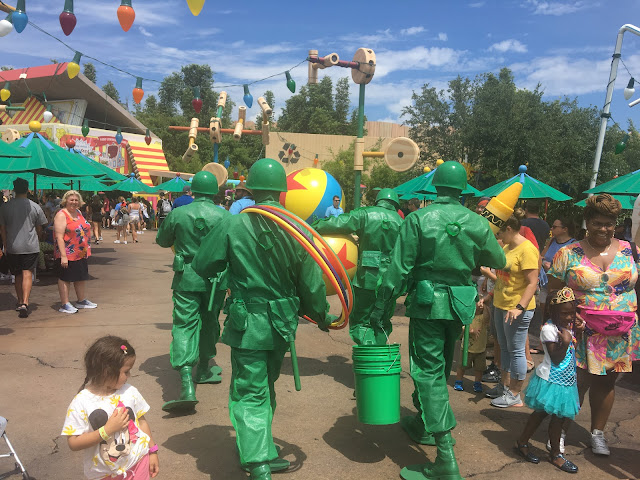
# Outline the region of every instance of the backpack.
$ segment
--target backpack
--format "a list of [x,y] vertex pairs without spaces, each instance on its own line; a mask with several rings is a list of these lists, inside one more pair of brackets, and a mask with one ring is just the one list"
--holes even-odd
[[161,210],[164,215],[168,215],[171,212],[172,208],[171,203],[165,199],[162,200]]

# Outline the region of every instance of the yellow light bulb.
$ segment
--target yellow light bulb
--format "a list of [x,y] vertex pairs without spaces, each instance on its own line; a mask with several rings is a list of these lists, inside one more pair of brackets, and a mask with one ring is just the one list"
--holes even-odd
[[438,166],[444,163],[444,160],[442,159],[438,159],[436,162],[436,166]]
[[80,71],[80,67],[77,63],[71,62],[70,62],[67,67],[67,72],[70,79],[72,79],[76,77]]
[[10,90],[4,88],[0,90],[0,99],[3,101],[7,101],[9,98],[11,94]]
[[188,6],[191,12],[194,16],[198,16],[200,13],[204,5],[205,1],[206,0],[187,0]]

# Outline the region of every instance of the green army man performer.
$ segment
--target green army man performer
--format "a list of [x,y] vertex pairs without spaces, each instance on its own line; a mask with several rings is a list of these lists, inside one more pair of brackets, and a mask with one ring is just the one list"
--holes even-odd
[[335,233],[346,234],[355,233],[359,238],[359,250],[357,271],[353,282],[354,298],[354,306],[349,318],[351,339],[358,345],[385,345],[392,329],[390,319],[393,315],[395,307],[395,298],[391,299],[385,307],[382,326],[370,324],[370,316],[375,304],[375,290],[379,280],[383,277],[389,265],[390,259],[389,255],[394,246],[403,221],[397,212],[400,206],[397,193],[391,189],[385,188],[380,191],[376,199],[375,206],[363,207],[338,216],[319,220],[313,226],[321,234],[330,234]]
[[[250,472],[253,480],[271,480],[271,472],[288,468],[289,462],[279,457],[272,435],[271,426],[276,406],[275,383],[279,376],[284,356],[289,347],[288,339],[295,335],[299,315],[305,314],[318,323],[321,329],[326,329],[331,320],[326,313],[328,307],[325,288],[320,268],[302,246],[272,220],[255,213],[246,212],[228,217],[206,237],[193,263],[194,270],[203,277],[210,277],[228,268],[231,295],[228,314],[221,341],[231,347],[232,374],[229,399],[230,418],[236,432],[236,440],[242,467]],[[285,171],[280,162],[265,158],[257,161],[250,169],[247,186],[252,191],[256,205],[282,206],[278,203],[280,193],[287,191]]]
[[437,198],[432,204],[408,215],[402,226],[391,256],[391,263],[377,291],[376,306],[372,315],[372,322],[383,318],[388,304],[399,296],[409,278],[406,315],[410,318],[409,333],[409,350],[411,361],[411,373],[415,388],[413,399],[418,415],[402,418],[402,426],[416,442],[437,445],[437,456],[434,463],[405,467],[400,476],[406,480],[439,479],[461,479],[453,448],[454,442],[450,432],[457,424],[448,400],[447,379],[451,369],[456,340],[460,338],[462,327],[471,323],[475,314],[477,290],[471,279],[471,271],[478,265],[502,269],[507,261],[486,220],[460,204],[459,199],[461,192],[466,186],[466,172],[461,163],[450,161],[438,166],[431,184],[437,189]]
[[[179,399],[167,402],[161,407],[165,411],[192,409],[198,402],[195,395],[194,381],[192,377],[192,367],[197,364],[195,384],[221,383],[221,369],[216,366],[209,367],[209,362],[216,356],[216,344],[220,336],[219,313],[225,298],[227,285],[223,277],[214,282],[195,273],[192,267],[192,261],[206,235],[221,224],[222,220],[230,215],[227,211],[218,207],[212,199],[219,192],[216,176],[209,172],[201,171],[194,176],[190,186],[196,199],[190,204],[171,211],[158,230],[156,243],[162,247],[174,247],[175,253],[173,266],[174,276],[172,284],[174,309],[173,314],[172,342],[170,348],[170,360],[173,368],[179,371],[181,378],[181,391]],[[211,311],[209,308],[213,289],[214,296]]]

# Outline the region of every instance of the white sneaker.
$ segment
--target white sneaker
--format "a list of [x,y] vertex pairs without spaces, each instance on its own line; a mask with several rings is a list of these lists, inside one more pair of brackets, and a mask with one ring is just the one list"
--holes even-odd
[[92,302],[87,299],[84,299],[84,300],[76,302],[75,306],[76,306],[77,309],[92,309],[97,308],[98,305]]
[[143,231],[146,231],[147,230],[146,226],[144,229],[143,227]]
[[115,244],[119,244],[122,242],[119,240],[115,240],[114,242]]
[[142,234],[142,231],[136,231],[137,234],[140,235]]
[[610,456],[610,450],[607,444],[607,442],[604,436],[603,431],[594,429],[591,435],[592,452],[597,455]]
[[101,236],[97,239],[100,241],[104,240],[103,239],[103,237]]
[[126,239],[123,243],[126,244],[127,244],[127,243]]
[[72,314],[76,313],[79,310],[69,303],[66,303],[59,308],[59,312],[63,313]]
[[[564,454],[565,452],[565,440],[566,434],[563,430],[560,438],[559,447],[560,453]],[[548,440],[547,443],[546,447],[549,452],[551,452],[551,447],[550,440]]]

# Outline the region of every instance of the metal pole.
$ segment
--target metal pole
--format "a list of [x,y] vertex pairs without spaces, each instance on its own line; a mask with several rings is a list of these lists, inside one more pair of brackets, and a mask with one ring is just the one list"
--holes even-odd
[[361,183],[361,176],[363,168],[364,137],[364,111],[365,89],[365,84],[360,84],[358,114],[357,135],[354,152],[354,171],[355,175],[354,184],[354,208],[359,208],[361,204],[361,191],[360,187]]
[[601,115],[600,128],[593,166],[593,171],[589,186],[589,189],[594,188],[596,184],[603,147],[607,124],[610,117],[610,108],[618,66],[624,33],[628,31],[636,35],[640,36],[640,28],[630,24],[625,24],[619,30],[616,41],[611,68],[609,80],[606,93],[605,102]]

